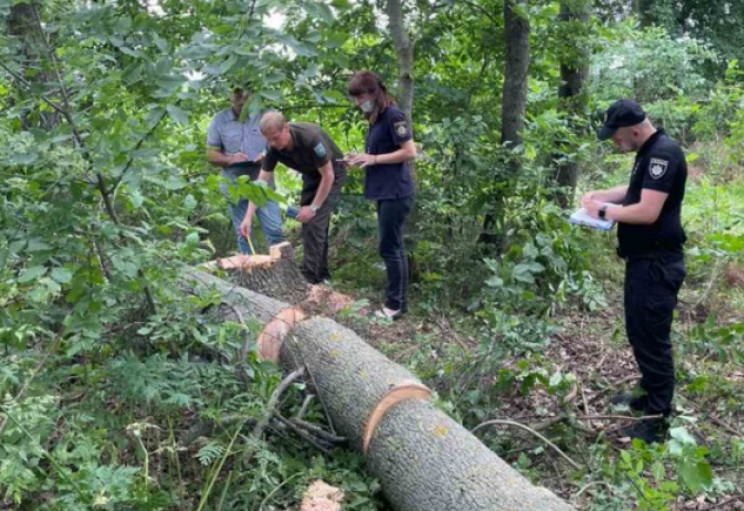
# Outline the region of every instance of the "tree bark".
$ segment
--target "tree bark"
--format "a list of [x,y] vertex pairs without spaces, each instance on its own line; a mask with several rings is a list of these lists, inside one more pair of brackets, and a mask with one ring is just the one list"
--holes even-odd
[[[304,367],[309,376],[308,385],[313,388],[323,403],[337,432],[349,440],[351,447],[366,454],[370,471],[380,479],[384,493],[394,508],[400,511],[450,511],[454,510],[485,511],[516,509],[523,511],[568,511],[574,508],[546,489],[534,486],[484,445],[468,431],[437,408],[427,399],[429,392],[413,374],[388,359],[364,342],[353,332],[329,319],[313,318],[304,321],[300,318],[289,325],[273,358],[289,369]],[[194,269],[189,275],[199,293],[213,288],[229,306],[225,311],[238,310],[245,319],[263,323],[273,312],[291,309],[288,305],[241,288]],[[269,326],[276,320],[268,319]]]
[[[47,83],[53,80],[53,74],[42,62],[44,55],[41,38],[35,14],[39,2],[21,2],[13,4],[7,19],[6,26],[7,34],[19,41],[18,50],[21,77],[44,90],[48,89]],[[55,111],[44,111],[40,109],[24,109],[20,119],[24,129],[39,128],[43,130],[50,130],[60,123],[60,114]]]
[[[588,53],[580,34],[571,29],[573,23],[589,21],[588,3],[582,0],[563,2],[560,7],[559,20],[566,28],[563,32],[565,44],[562,53],[560,66],[561,84],[558,89],[558,112],[566,121],[572,131],[577,132],[586,127],[577,123],[576,119],[582,116],[584,108],[583,84],[587,74],[588,58]],[[560,162],[557,167],[555,181],[558,188],[555,195],[557,203],[564,209],[572,203],[579,171],[577,162],[569,156],[577,149],[576,144],[572,144],[568,141],[564,141],[556,158]]]
[[[406,28],[405,17],[403,10],[402,0],[387,0],[385,4],[385,10],[389,20],[389,28],[396,53],[398,68],[398,93],[397,98],[398,106],[404,113],[410,129],[413,134],[412,112],[414,93],[414,53],[415,43],[410,36]],[[407,243],[406,257],[408,257],[409,278],[414,281],[418,272],[419,265],[415,257],[415,241],[408,239]],[[407,219],[407,229],[413,230],[418,221],[418,212],[415,207]],[[416,177],[416,161],[409,162],[412,179]]]
[[389,19],[389,26],[396,54],[398,65],[398,106],[405,114],[411,129],[412,127],[412,111],[414,87],[413,77],[414,45],[405,27],[405,18],[402,7],[402,0],[386,0],[386,13]]
[[[519,9],[527,4],[526,0],[504,0],[505,61],[501,111],[502,126],[501,131],[501,144],[512,150],[521,144],[526,109],[527,83],[530,59],[529,35],[530,31],[529,21]],[[502,244],[503,236],[493,231],[503,213],[503,196],[496,196],[490,210],[486,212],[482,229],[478,242],[496,245]],[[516,155],[512,154],[507,167],[507,174],[513,176],[518,174],[521,168],[520,161]]]
[[650,27],[656,22],[654,9],[654,5],[658,0],[634,0],[634,7],[642,27]]
[[526,0],[504,0],[505,47],[505,67],[502,97],[502,119],[501,142],[512,148],[521,144],[526,107],[527,87],[527,82],[530,58],[529,35],[530,31],[529,20],[518,10],[526,6]]

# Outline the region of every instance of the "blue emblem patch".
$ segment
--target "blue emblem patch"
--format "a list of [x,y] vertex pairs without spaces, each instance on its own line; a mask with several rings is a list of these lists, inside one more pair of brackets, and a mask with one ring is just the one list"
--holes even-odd
[[325,147],[321,142],[314,147],[314,151],[317,156],[321,158],[325,156],[326,155],[326,151]]

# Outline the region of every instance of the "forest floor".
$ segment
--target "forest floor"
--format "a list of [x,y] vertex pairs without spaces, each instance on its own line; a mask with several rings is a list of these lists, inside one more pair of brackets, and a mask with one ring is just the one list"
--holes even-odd
[[[526,452],[534,455],[528,473],[533,480],[548,487],[581,509],[613,509],[613,504],[598,505],[595,501],[598,492],[608,503],[618,481],[607,473],[607,465],[618,465],[622,450],[632,448],[628,441],[618,436],[618,430],[634,420],[628,409],[611,405],[608,399],[620,390],[631,390],[640,377],[624,333],[621,291],[608,290],[609,306],[595,312],[576,309],[559,311],[553,319],[559,328],[544,351],[538,354],[523,353],[501,360],[499,369],[525,374],[523,360],[530,359],[530,370],[547,375],[561,375],[566,384],[560,392],[540,384],[531,386],[526,393],[520,384],[498,392],[497,404],[481,413],[483,421],[496,419],[520,424],[547,437],[587,471],[577,482],[570,466],[552,449],[530,432],[503,422],[497,426],[499,439],[494,443],[491,435],[481,438],[507,460],[520,466],[519,456]],[[673,336],[678,376],[672,427],[683,426],[701,446],[707,447],[714,478],[729,482],[728,489],[694,494],[680,490],[673,504],[658,508],[643,502],[650,492],[636,486],[638,498],[631,508],[687,510],[744,510],[744,479],[739,464],[741,453],[731,451],[743,440],[744,409],[736,397],[744,387],[744,371],[740,365],[738,341],[716,348],[722,329],[744,317],[740,288],[728,278],[729,291],[739,296],[738,300],[720,299],[713,305],[702,306],[698,288],[682,290]],[[368,322],[360,333],[372,344],[398,363],[420,370],[428,362],[438,367],[447,353],[475,351],[479,341],[459,332],[447,317],[418,313],[414,306],[412,313],[394,322]],[[435,376],[425,380],[431,387],[447,394],[444,399],[452,399],[451,387]],[[670,479],[676,478],[673,464],[661,454]],[[484,375],[493,382],[496,374]],[[465,426],[473,427],[472,416]],[[627,494],[621,501],[630,504]]]

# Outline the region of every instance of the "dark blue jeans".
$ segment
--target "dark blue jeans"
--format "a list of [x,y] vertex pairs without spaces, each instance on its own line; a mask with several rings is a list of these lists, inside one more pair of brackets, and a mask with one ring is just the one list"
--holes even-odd
[[408,282],[408,263],[407,256],[403,242],[403,226],[406,218],[414,204],[414,196],[405,198],[399,199],[381,200],[377,201],[377,207],[379,238],[379,253],[385,263],[387,274],[386,299],[385,306],[390,309],[407,311],[406,295]]

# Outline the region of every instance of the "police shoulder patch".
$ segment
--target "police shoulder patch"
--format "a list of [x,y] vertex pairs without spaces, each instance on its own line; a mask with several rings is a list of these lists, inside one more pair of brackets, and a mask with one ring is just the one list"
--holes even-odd
[[326,149],[322,142],[320,142],[314,147],[314,151],[317,156],[321,158],[325,156],[327,154]]
[[665,175],[669,165],[669,161],[664,159],[658,158],[651,158],[649,164],[648,171],[651,178],[658,180]]
[[400,121],[394,123],[394,128],[395,132],[399,137],[403,137],[407,135],[408,131],[408,129],[406,121]]

